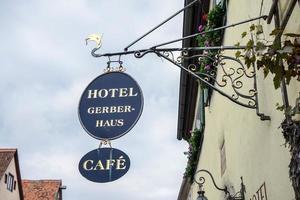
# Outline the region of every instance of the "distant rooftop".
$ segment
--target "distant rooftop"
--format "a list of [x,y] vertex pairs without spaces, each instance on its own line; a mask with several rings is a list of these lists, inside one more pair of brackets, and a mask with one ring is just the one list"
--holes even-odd
[[57,199],[57,195],[60,195],[60,189],[62,185],[62,181],[60,180],[22,180],[23,189],[24,195],[24,200],[35,200],[46,199],[53,200]]
[[0,179],[2,179],[2,178],[12,159],[13,159],[16,152],[16,149],[0,149]]

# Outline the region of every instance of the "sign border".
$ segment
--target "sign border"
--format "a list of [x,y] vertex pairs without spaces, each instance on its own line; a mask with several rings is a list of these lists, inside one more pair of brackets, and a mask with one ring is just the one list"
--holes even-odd
[[[101,74],[92,80],[87,86],[84,90],[80,97],[80,98],[78,106],[78,117],[81,125],[86,132],[92,137],[99,140],[114,140],[119,138],[123,136],[129,132],[136,124],[140,118],[141,115],[143,111],[144,105],[144,100],[143,93],[141,89],[141,88],[137,82],[133,77],[128,74],[124,72],[116,71],[112,71],[114,72],[109,72]],[[88,87],[97,79],[102,76],[109,74],[111,74],[112,73],[120,73],[125,75],[132,79],[136,84],[137,85],[139,90],[140,90],[141,98],[141,108],[139,113],[136,119],[133,124],[132,124],[128,130],[121,134],[115,137],[111,138],[104,138],[98,137],[89,132],[85,126],[84,125],[81,119],[80,114],[80,104],[83,96]]]

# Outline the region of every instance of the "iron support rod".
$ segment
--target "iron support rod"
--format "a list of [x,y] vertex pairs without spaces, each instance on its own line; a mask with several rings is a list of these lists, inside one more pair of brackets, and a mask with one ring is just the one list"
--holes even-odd
[[180,10],[178,11],[174,14],[162,22],[158,25],[156,26],[146,33],[131,43],[126,47],[125,46],[124,51],[128,51],[129,46],[130,47],[142,39],[146,36],[148,35],[164,24],[176,16],[180,13],[193,5],[197,2],[200,2],[200,0],[195,0]]
[[269,13],[267,20],[267,24],[270,24],[272,19],[275,12],[278,12],[277,9],[278,0],[273,0],[273,2],[270,10]]
[[[256,92],[255,98],[256,104],[256,113],[260,118],[263,121],[267,120],[271,120],[270,116],[266,116],[262,113],[260,113],[259,108],[258,93],[257,80],[257,76],[255,75],[254,78],[254,88]],[[255,63],[252,63],[253,68],[254,72],[256,75],[256,67]],[[252,55],[256,54],[255,53],[255,49],[256,48],[252,47]],[[251,34],[251,38],[254,42],[253,34]]]
[[290,3],[286,12],[286,13],[283,18],[282,21],[280,28],[282,30],[284,30],[292,13],[295,6],[297,2],[297,0],[294,0],[290,1]]
[[[286,111],[289,106],[289,101],[287,91],[286,83],[285,78],[281,80],[280,89],[281,87],[282,99],[283,105]],[[280,27],[279,13],[277,12],[274,17],[275,23],[275,28],[277,29],[281,28]],[[281,68],[282,72],[284,70],[283,63],[283,62],[280,58],[279,64]],[[281,36],[275,38],[275,42],[278,42],[280,45],[281,48],[281,42],[280,44],[281,38]],[[285,111],[285,117],[286,119],[290,119],[291,118]]]
[[240,22],[229,25],[224,26],[209,30],[194,34],[178,39],[176,39],[171,41],[156,45],[156,46],[151,47],[151,49],[166,45],[181,41],[187,39],[195,37],[199,35],[200,35],[212,32],[219,30],[225,29],[236,26],[253,21],[263,18],[265,20],[267,19],[267,15],[263,15],[263,16],[258,17],[247,20]]
[[[290,17],[297,2],[297,0],[291,0],[291,1],[284,16],[283,17],[282,21],[279,27],[277,27],[281,30],[283,30],[277,35],[276,36],[275,41],[280,40],[278,41],[282,40],[280,39],[282,35],[284,30],[285,30],[287,24]],[[279,20],[278,18],[277,20]]]
[[164,55],[159,52],[155,52],[158,56],[163,58],[167,60],[183,70],[190,74],[196,78],[201,82],[203,83],[210,88],[216,91],[223,96],[227,98],[233,102],[244,107],[250,108],[255,110],[256,106],[253,106],[246,104],[240,102],[235,100],[235,99],[228,95],[224,92],[220,90],[212,84],[207,81],[195,73],[184,67],[177,63],[172,61],[173,60]]
[[106,57],[133,54],[137,52],[144,53],[142,52],[153,51],[161,52],[168,51],[173,51],[171,52],[178,51],[194,51],[213,50],[233,50],[244,49],[247,47],[245,46],[213,46],[211,47],[196,47],[178,48],[167,48],[149,49],[145,49],[128,51],[118,52],[113,53],[97,54],[94,52],[98,50],[99,49],[93,49],[92,54],[95,57],[101,57],[106,56]]

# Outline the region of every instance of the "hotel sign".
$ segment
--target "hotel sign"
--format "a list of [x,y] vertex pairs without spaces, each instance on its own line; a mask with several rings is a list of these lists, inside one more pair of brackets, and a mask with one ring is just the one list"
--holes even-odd
[[80,160],[79,165],[79,170],[82,176],[91,181],[101,183],[109,182],[114,181],[120,178],[127,173],[130,167],[130,160],[128,156],[123,152],[117,149],[113,148],[100,148],[89,152]]
[[111,140],[119,138],[129,132],[137,122],[143,110],[143,94],[137,82],[129,75],[123,72],[109,72],[99,76],[90,83],[84,91],[81,97],[79,105],[79,111],[78,111],[80,122],[88,134],[93,137],[100,140]]

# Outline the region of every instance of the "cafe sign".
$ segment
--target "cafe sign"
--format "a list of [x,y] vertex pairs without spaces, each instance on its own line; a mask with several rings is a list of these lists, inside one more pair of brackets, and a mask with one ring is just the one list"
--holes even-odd
[[116,180],[120,178],[126,174],[130,167],[130,160],[128,156],[123,152],[117,149],[113,148],[99,148],[89,152],[83,156],[79,163],[78,167],[80,172],[82,176],[89,180],[94,182],[101,183],[111,182]]
[[81,124],[89,135],[100,140],[111,140],[119,138],[129,132],[137,122],[143,110],[143,94],[138,84],[132,77],[125,73],[116,71],[103,74],[94,79],[86,88],[83,93],[80,100],[78,113]]

